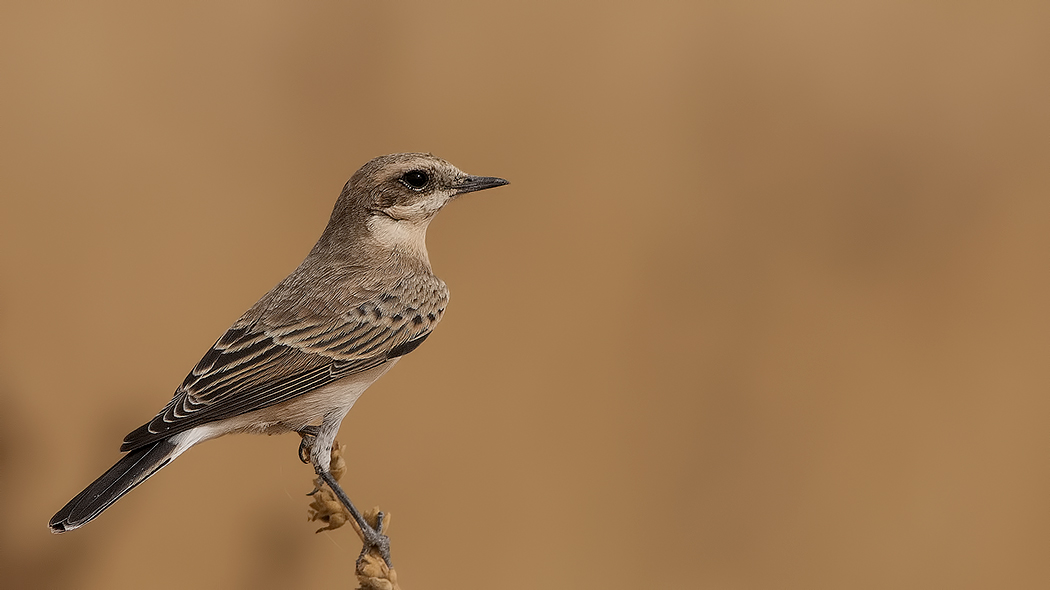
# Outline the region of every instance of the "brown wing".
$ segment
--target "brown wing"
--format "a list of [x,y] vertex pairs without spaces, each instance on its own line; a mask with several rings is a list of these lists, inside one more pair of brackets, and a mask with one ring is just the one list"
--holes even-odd
[[286,401],[343,378],[374,367],[411,351],[425,339],[440,319],[447,301],[447,290],[442,297],[403,297],[404,293],[384,293],[334,318],[314,316],[267,328],[262,321],[242,318],[221,337],[188,375],[169,403],[153,420],[132,432],[125,439],[120,450],[129,451],[203,424],[239,415]]

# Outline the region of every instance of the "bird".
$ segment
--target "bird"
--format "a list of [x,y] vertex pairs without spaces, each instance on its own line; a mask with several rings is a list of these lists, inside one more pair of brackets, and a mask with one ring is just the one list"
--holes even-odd
[[441,209],[460,195],[510,184],[504,178],[467,175],[447,161],[427,153],[398,153],[373,158],[358,170],[343,187],[324,231],[301,264],[250,308],[210,347],[155,418],[125,436],[120,450],[126,453],[118,462],[65,505],[49,522],[51,532],[62,533],[82,527],[192,446],[230,433],[300,433],[300,459],[312,464],[320,479],[331,487],[364,531],[367,543],[378,547],[389,564],[389,541],[363,519],[330,473],[331,450],[341,422],[361,394],[404,356],[422,344],[442,318],[450,297],[446,284],[433,273],[426,246],[426,229]]

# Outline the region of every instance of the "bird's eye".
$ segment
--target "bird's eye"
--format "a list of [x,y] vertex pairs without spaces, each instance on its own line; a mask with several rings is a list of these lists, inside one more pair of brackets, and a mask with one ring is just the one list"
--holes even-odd
[[426,186],[429,180],[429,176],[426,172],[419,170],[413,170],[404,174],[401,179],[406,185],[415,190],[419,190]]

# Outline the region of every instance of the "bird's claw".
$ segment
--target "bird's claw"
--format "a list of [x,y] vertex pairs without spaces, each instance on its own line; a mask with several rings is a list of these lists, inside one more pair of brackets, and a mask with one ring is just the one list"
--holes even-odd
[[363,545],[361,553],[357,561],[360,562],[371,549],[375,549],[377,553],[381,556],[388,567],[392,567],[390,556],[390,542],[389,537],[382,533],[384,514],[383,512],[379,512],[376,517],[376,526],[374,528],[366,523],[362,529]]
[[382,533],[384,516],[380,511],[376,516],[376,524],[374,529],[356,508],[330,472],[316,468],[320,481],[328,485],[339,501],[346,507],[352,519],[356,522],[361,534],[363,544],[362,551],[357,561],[358,565],[372,548],[382,557],[388,568],[392,568],[390,557],[390,539]]
[[[311,463],[310,452],[312,446],[315,438],[319,434],[320,428],[316,426],[306,426],[297,432],[302,438],[298,451],[298,456],[302,463],[307,464]],[[308,495],[316,494],[316,489]]]

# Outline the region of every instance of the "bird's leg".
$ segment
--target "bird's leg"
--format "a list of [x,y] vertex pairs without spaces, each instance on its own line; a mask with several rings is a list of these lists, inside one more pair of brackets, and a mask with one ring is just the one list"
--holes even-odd
[[[388,537],[382,533],[384,515],[381,511],[377,516],[376,528],[369,525],[341,487],[328,468],[321,467],[314,462],[315,470],[321,481],[327,484],[339,500],[346,508],[360,529],[363,540],[363,547],[358,562],[371,548],[375,547],[388,566],[392,568],[389,551],[390,542]],[[312,463],[312,447],[321,431],[321,427],[315,426],[307,426],[297,431],[302,438],[298,453],[300,460],[304,463]],[[309,495],[316,494],[321,488],[316,487]]]
[[318,475],[332,490],[340,501],[348,510],[360,529],[363,540],[363,547],[358,562],[366,555],[371,548],[376,548],[388,567],[392,567],[390,556],[390,545],[389,538],[382,533],[384,516],[381,511],[377,516],[376,528],[371,527],[357,509],[329,471],[316,468],[315,470]]

